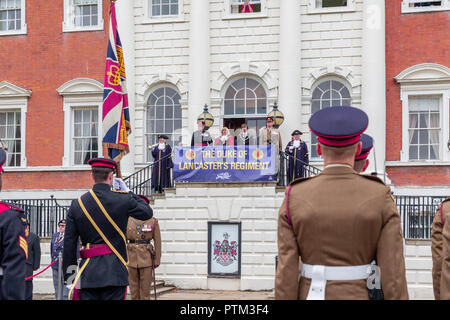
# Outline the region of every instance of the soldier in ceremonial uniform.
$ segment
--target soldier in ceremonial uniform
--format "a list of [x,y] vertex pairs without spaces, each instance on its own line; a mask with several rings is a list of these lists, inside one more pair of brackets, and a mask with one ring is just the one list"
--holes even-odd
[[[126,235],[127,239],[127,249],[129,260],[129,277],[131,300],[150,300],[151,284],[154,279],[154,269],[160,265],[161,253],[161,236],[157,218],[153,218],[144,221],[130,217],[128,221],[127,231]],[[142,195],[138,195],[149,205],[150,202],[148,198]],[[154,248],[151,243],[152,238],[154,241]]]
[[[27,221],[23,210],[2,202],[0,202],[0,300],[25,300],[25,294],[26,261],[28,256],[28,245],[26,235]],[[0,148],[0,190],[1,190],[3,170],[2,166],[6,162],[7,156],[6,152]]]
[[[129,216],[145,221],[153,216],[152,210],[148,204],[129,190],[121,179],[113,178],[113,173],[118,169],[115,161],[103,158],[97,158],[88,161],[92,168],[92,176],[95,183],[92,189],[77,199],[73,201],[67,215],[67,222],[64,241],[63,262],[63,268],[66,284],[71,287],[69,294],[69,300],[78,298],[82,300],[125,300],[128,281],[126,242],[125,234]],[[77,264],[76,253],[78,238],[80,238],[83,247],[80,251],[81,262],[79,271],[74,279],[74,268]],[[114,191],[110,189],[114,179],[121,187],[121,191]]]
[[155,165],[153,166],[152,173],[152,188],[155,192],[162,193],[164,188],[171,188],[170,168],[173,168],[173,164],[171,156],[172,150],[170,145],[165,142],[169,138],[165,135],[158,135],[159,143],[151,147],[152,153],[154,160]]
[[198,124],[198,130],[193,133],[191,140],[191,147],[198,146],[207,146],[212,144],[213,140],[210,134],[206,129],[205,131],[205,122],[203,121],[198,121],[197,126]]
[[[279,211],[278,224],[278,265],[275,286],[275,299],[301,299],[370,299],[367,283],[370,273],[370,263],[376,259],[381,273],[381,286],[385,299],[408,299],[400,217],[388,187],[378,178],[359,174],[353,170],[354,158],[361,150],[360,136],[368,126],[368,117],[362,110],[351,107],[330,107],[316,112],[309,121],[310,130],[317,135],[319,143],[317,147],[318,154],[323,156],[325,169],[319,175],[309,178],[297,179],[288,186],[285,198]],[[301,277],[299,277],[299,257],[302,261]]]
[[361,136],[362,150],[360,154],[356,156],[355,157],[354,170],[359,173],[360,173],[364,172],[367,168],[369,164],[369,160],[368,158],[370,151],[373,147],[373,138],[370,136],[366,134],[362,134]]
[[448,265],[450,260],[450,231],[446,225],[448,225],[447,221],[450,214],[450,198],[446,198],[438,207],[432,224],[431,240],[432,242],[431,247],[433,264],[432,269],[433,287],[435,299],[438,300],[450,299],[450,266]]
[[296,129],[292,134],[293,139],[288,143],[286,147],[285,152],[288,156],[288,168],[287,172],[288,182],[289,183],[299,177],[304,177],[304,164],[309,164],[308,149],[306,143],[300,139],[302,132]]

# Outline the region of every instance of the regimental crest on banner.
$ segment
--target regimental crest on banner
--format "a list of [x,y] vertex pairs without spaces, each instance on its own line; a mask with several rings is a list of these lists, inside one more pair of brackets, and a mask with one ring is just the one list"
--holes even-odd
[[257,148],[259,149],[254,150],[252,154],[253,158],[256,160],[260,160],[264,158],[264,153],[261,149]]
[[191,160],[195,159],[196,155],[196,152],[192,150],[187,150],[185,154],[186,159]]
[[221,265],[225,267],[230,265],[237,260],[237,251],[238,245],[237,241],[228,242],[229,235],[226,231],[223,235],[224,240],[221,242],[215,239],[214,248],[214,256],[213,261],[215,261]]

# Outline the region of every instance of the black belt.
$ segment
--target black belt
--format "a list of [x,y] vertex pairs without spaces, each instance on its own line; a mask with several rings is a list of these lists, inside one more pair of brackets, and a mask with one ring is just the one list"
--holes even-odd
[[138,244],[150,244],[150,240],[128,240],[127,242],[129,243]]

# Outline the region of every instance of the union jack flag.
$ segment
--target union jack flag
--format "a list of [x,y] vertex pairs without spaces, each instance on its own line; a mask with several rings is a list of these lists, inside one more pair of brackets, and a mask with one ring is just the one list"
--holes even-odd
[[104,87],[102,111],[103,141],[102,139],[103,151],[103,155],[116,161],[120,161],[123,156],[129,152],[128,136],[131,132],[130,118],[126,85],[126,78],[123,51],[117,26],[115,3],[111,1],[110,13],[109,38],[104,79]]

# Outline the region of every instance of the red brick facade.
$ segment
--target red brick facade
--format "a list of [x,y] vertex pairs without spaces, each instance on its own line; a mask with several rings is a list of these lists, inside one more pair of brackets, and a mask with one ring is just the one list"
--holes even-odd
[[[109,1],[103,1],[103,11],[104,29],[100,31],[68,32],[62,33],[62,25],[64,18],[64,1],[52,1],[50,6],[48,1],[40,0],[26,1],[26,13],[27,35],[0,36],[0,61],[1,79],[32,91],[27,107],[26,122],[26,147],[27,167],[40,166],[61,166],[64,153],[64,124],[63,99],[56,90],[67,81],[77,78],[89,78],[103,81],[106,51],[108,38],[107,34],[109,11]],[[92,184],[87,172],[74,171],[70,172],[55,171],[57,172],[8,172],[4,177],[3,189],[69,189],[87,187]]]
[[[400,99],[400,86],[394,79],[400,72],[414,65],[425,63],[433,63],[450,67],[450,56],[449,52],[450,44],[449,32],[450,28],[450,11],[401,14],[401,0],[390,0],[386,2],[386,89],[387,93],[386,100],[387,107],[386,128],[386,161],[400,161],[400,152],[402,148],[402,103]],[[386,167],[387,175],[395,186],[408,186],[412,185],[419,186],[448,185],[450,180],[450,166],[440,166],[434,167],[425,166],[421,167]]]

